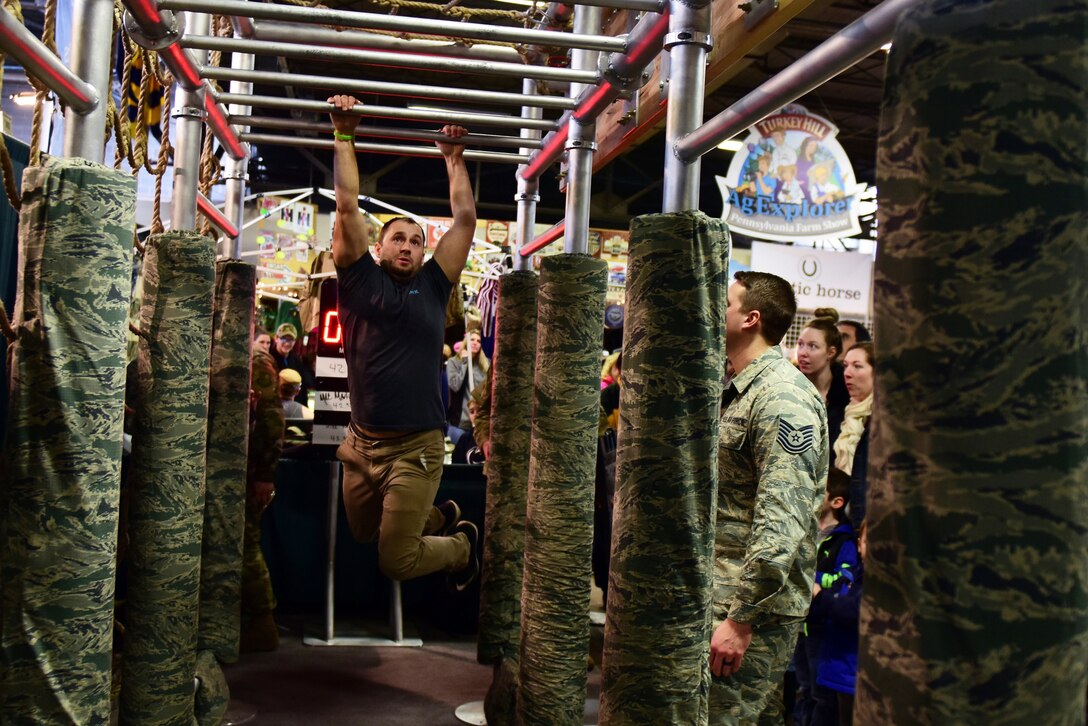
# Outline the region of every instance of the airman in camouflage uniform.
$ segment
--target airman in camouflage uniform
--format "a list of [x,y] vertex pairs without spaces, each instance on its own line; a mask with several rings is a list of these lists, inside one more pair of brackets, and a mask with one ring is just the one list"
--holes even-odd
[[710,696],[710,723],[715,725],[782,723],[780,685],[811,598],[816,551],[817,517],[828,470],[828,436],[825,408],[815,388],[785,359],[777,346],[791,322],[797,306],[789,282],[765,273],[741,272],[731,286],[726,317],[728,357],[736,372],[724,396],[719,453],[719,488],[715,548],[714,632],[711,640],[710,665],[713,678]]
[[278,392],[278,376],[274,360],[262,342],[268,338],[268,333],[259,329],[255,332],[251,368],[252,426],[249,442],[242,581],[242,611],[246,621],[243,626],[241,649],[245,652],[275,649],[278,645],[278,633],[272,614],[276,604],[267,568],[260,549],[261,516],[274,497],[275,471],[283,445],[285,419]]

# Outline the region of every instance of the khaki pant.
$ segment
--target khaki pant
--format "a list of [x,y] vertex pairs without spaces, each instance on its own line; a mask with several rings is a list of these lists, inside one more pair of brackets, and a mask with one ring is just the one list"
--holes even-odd
[[407,580],[441,570],[456,571],[464,568],[469,562],[469,541],[463,533],[450,537],[426,536],[439,530],[444,524],[443,514],[432,505],[441,479],[445,451],[443,434],[438,430],[415,433],[391,439],[374,439],[360,436],[349,426],[347,436],[338,448],[337,457],[343,464],[343,494],[348,522],[357,541],[364,542],[378,541],[379,570],[393,580]]
[[794,651],[801,623],[771,625],[754,629],[751,643],[744,655],[741,670],[729,677],[712,677],[709,706],[709,723],[713,726],[778,726],[784,722],[782,697],[783,677]]

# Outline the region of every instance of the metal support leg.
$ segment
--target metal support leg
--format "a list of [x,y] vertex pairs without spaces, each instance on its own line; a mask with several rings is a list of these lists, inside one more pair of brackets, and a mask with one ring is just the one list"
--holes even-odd
[[[176,121],[174,168],[170,218],[172,230],[195,230],[197,215],[197,194],[200,171],[200,159],[202,147],[202,133],[204,125],[204,110],[203,91],[188,91],[179,83],[176,88],[172,114]],[[200,13],[187,13],[185,17],[185,34],[206,34],[210,26],[210,16]],[[198,65],[204,65],[208,54],[204,51],[196,51]]]
[[[224,177],[226,181],[226,202],[225,213],[239,232],[237,238],[231,239],[225,236],[220,239],[220,254],[231,259],[241,259],[243,241],[244,209],[244,200],[246,192],[246,180],[248,168],[248,157],[236,161],[228,155],[226,160]],[[253,54],[234,53],[231,62],[232,67],[244,70],[252,70],[254,66],[254,58]],[[230,85],[230,93],[248,95],[252,93],[252,84],[240,81],[232,81]],[[247,105],[231,104],[227,111],[232,115],[249,113],[251,108]],[[241,131],[248,131],[248,128],[242,128]]]
[[110,57],[109,44],[100,42],[102,38],[109,38],[112,33],[113,13],[113,0],[84,0],[73,4],[73,29],[71,51],[73,72],[99,91],[100,98],[94,109],[86,113],[80,113],[70,107],[65,114],[65,129],[62,154],[66,157],[78,157],[99,163],[103,162],[105,146],[104,139],[107,106],[110,84]]
[[698,209],[701,164],[699,157],[688,161],[680,159],[675,147],[677,141],[700,125],[702,121],[706,57],[711,46],[710,27],[710,5],[697,8],[676,0],[670,2],[670,27],[664,43],[670,54],[670,71],[666,127],[666,141],[663,202],[662,211],[668,213]]
[[392,581],[389,623],[392,637],[370,636],[357,636],[335,637],[335,566],[338,516],[339,511],[341,463],[337,460],[329,464],[327,530],[326,601],[324,628],[324,637],[305,636],[303,640],[305,645],[316,646],[353,646],[358,647],[391,646],[416,647],[422,646],[422,640],[417,638],[405,638],[403,632],[402,600],[400,582]]

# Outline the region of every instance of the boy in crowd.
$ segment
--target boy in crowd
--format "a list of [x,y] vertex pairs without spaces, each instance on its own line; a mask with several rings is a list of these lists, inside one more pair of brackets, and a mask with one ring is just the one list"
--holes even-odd
[[[826,496],[821,510],[820,533],[813,590],[814,598],[824,591],[835,593],[853,578],[859,560],[854,532],[845,508],[849,502],[850,476],[832,467],[828,475]],[[814,614],[816,607],[814,600],[797,645],[794,656],[799,689],[795,710],[795,726],[808,726],[837,723],[837,705],[835,693],[819,684],[817,677],[824,634],[823,620]]]

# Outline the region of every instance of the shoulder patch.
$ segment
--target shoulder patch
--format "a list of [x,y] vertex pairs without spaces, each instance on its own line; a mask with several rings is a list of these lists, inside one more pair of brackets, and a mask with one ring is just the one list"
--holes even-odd
[[812,448],[814,436],[814,425],[795,427],[786,420],[782,419],[779,426],[777,440],[784,450],[791,454],[801,454]]

